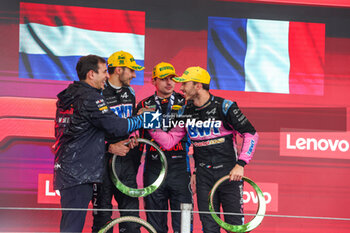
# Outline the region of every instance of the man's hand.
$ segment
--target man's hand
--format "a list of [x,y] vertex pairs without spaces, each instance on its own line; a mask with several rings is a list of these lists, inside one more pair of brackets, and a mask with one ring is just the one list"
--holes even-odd
[[129,147],[125,145],[129,140],[130,139],[128,139],[112,144],[110,144],[109,147],[108,152],[109,152],[116,155],[120,156],[124,156],[128,153],[130,149]]
[[244,167],[240,166],[242,165],[236,164],[234,168],[230,171],[229,175],[230,177],[230,181],[238,181],[242,180],[244,173]]
[[194,194],[196,194],[196,174],[192,174],[190,180],[191,187],[193,195]]
[[128,145],[130,149],[132,149],[136,147],[137,145],[138,147],[138,140],[137,142],[138,136],[136,135],[134,136],[129,138],[129,145]]
[[137,115],[143,114],[145,112],[155,112],[155,108],[140,108],[137,113]]

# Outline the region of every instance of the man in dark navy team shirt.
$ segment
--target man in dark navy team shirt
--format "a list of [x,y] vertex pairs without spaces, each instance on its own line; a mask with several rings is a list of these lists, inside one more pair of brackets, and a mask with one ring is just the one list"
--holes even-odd
[[[111,135],[107,135],[106,139],[109,152],[106,153],[106,169],[103,184],[94,184],[94,194],[93,203],[95,211],[93,213],[94,218],[93,223],[93,232],[98,232],[100,228],[104,226],[107,222],[111,220],[112,211],[96,211],[99,209],[112,209],[112,201],[113,195],[118,204],[118,209],[139,209],[139,203],[138,198],[128,196],[119,191],[113,183],[110,177],[110,171],[108,161],[114,154],[118,155],[116,159],[115,168],[119,179],[125,185],[133,188],[137,188],[136,178],[140,159],[134,155],[132,149],[129,153],[129,147],[124,145],[128,140],[128,136],[118,137]],[[108,72],[110,77],[103,92],[107,104],[112,111],[118,116],[122,118],[126,118],[136,114],[135,107],[135,93],[133,89],[130,85],[131,80],[136,77],[135,71],[143,70],[144,67],[137,65],[132,55],[123,51],[119,51],[112,54],[108,59]],[[136,233],[140,232],[140,227],[137,223],[128,222],[119,224],[119,232],[131,232]],[[134,216],[138,217],[140,213],[133,211],[121,211],[120,216]],[[108,232],[114,232],[112,227]]]
[[65,210],[69,208],[87,209],[93,193],[93,183],[102,182],[102,177],[104,172],[105,138],[106,133],[115,137],[119,137],[127,135],[133,131],[143,126],[143,115],[125,119],[116,116],[106,104],[106,100],[101,93],[109,76],[104,58],[94,55],[89,55],[80,58],[76,66],[77,73],[80,81],[76,81],[57,95],[58,99],[55,123],[55,132],[56,142],[53,148],[55,153],[54,176],[54,189],[60,191],[61,198],[62,216],[60,226],[60,232],[82,232],[85,223],[86,211],[79,211]]

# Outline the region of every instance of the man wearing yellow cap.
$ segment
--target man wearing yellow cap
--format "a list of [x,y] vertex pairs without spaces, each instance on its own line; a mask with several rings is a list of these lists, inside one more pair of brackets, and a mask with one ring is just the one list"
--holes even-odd
[[[132,151],[129,153],[129,147],[124,145],[128,140],[128,136],[116,138],[106,134],[107,146],[109,150],[106,155],[106,169],[103,183],[98,185],[94,184],[94,189],[93,204],[95,209],[112,209],[112,201],[113,195],[118,204],[118,209],[132,209],[134,210],[139,208],[139,203],[137,198],[129,197],[118,190],[113,183],[110,178],[108,165],[108,161],[113,154],[119,155],[116,160],[115,166],[117,174],[122,183],[130,187],[137,188],[136,178],[139,165],[139,158],[134,157]],[[136,114],[135,107],[135,93],[133,89],[130,85],[131,80],[136,77],[135,71],[143,70],[144,67],[137,65],[132,55],[123,51],[119,51],[112,54],[108,59],[108,72],[110,77],[106,84],[103,94],[110,109],[119,117],[125,118]],[[94,211],[93,232],[98,232],[107,222],[111,220],[112,211]],[[119,228],[120,232],[140,232],[140,228],[138,224],[129,222],[119,224]],[[119,214],[122,216],[139,216],[139,213],[134,211],[124,211]],[[113,232],[112,228],[107,232]]]
[[[170,210],[180,210],[180,203],[192,203],[192,195],[190,189],[190,169],[188,161],[188,148],[189,144],[188,137],[184,135],[174,146],[165,151],[168,164],[168,171],[167,176],[163,184],[153,193],[144,198],[146,210],[169,210],[168,204],[170,201]],[[152,74],[152,82],[156,89],[155,94],[148,97],[141,101],[138,105],[138,109],[143,108],[150,108],[155,109],[163,114],[164,123],[161,128],[165,131],[168,131],[173,127],[168,124],[179,108],[184,105],[186,101],[182,95],[174,91],[175,83],[172,78],[177,77],[174,67],[170,63],[161,62],[154,67]],[[161,166],[160,159],[156,151],[153,147],[147,146],[146,151],[144,174],[144,187],[152,184],[159,174]],[[158,212],[147,212],[147,221],[155,228],[158,233],[167,233],[168,229],[167,212],[160,213]],[[173,232],[180,233],[181,213],[172,212],[172,224]],[[141,130],[139,137],[151,139],[147,131]],[[143,152],[143,146],[140,146],[140,152]]]
[[[210,77],[209,73],[201,67],[189,67],[181,77],[174,77],[173,80],[182,83],[181,89],[185,97],[189,104],[188,104],[178,111],[178,121],[182,120],[185,124],[178,126],[167,132],[159,130],[154,130],[150,131],[151,136],[164,148],[167,149],[178,143],[184,135],[188,134],[194,147],[195,171],[192,175],[191,182],[196,188],[198,207],[199,211],[209,211],[208,204],[208,195],[214,184],[222,177],[229,174],[231,182],[224,183],[220,185],[214,198],[214,205],[216,213],[220,211],[220,204],[225,212],[234,213],[243,213],[242,204],[243,185],[242,180],[244,172],[244,166],[249,163],[254,153],[258,138],[258,136],[254,128],[240,110],[235,102],[211,95],[209,91]],[[200,218],[203,226],[204,233],[220,233],[220,227],[209,214],[200,214]],[[239,225],[243,224],[243,215],[224,215],[225,221],[230,224]],[[238,134],[243,137],[243,143],[240,154],[237,153],[235,136]]]

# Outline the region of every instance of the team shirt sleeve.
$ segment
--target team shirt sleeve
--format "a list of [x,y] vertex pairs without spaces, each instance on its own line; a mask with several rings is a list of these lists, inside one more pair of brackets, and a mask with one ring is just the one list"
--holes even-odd
[[167,150],[171,149],[174,146],[179,143],[186,134],[186,129],[183,127],[181,127],[177,126],[170,130],[171,131],[166,132],[160,129],[148,130],[150,131],[148,131],[152,138],[162,147]]
[[89,116],[89,119],[93,125],[100,129],[104,130],[107,133],[112,135],[116,137],[124,136],[129,134],[133,131],[141,127],[143,122],[143,116],[138,116],[124,119],[117,116],[110,109],[107,105],[104,97],[98,95],[92,96],[88,99],[84,100],[83,106],[84,106],[87,113],[86,115]]
[[259,136],[252,124],[249,121],[239,108],[236,102],[229,101],[228,99],[223,102],[223,111],[225,115],[226,120],[231,127],[243,138],[243,141],[241,151],[238,157],[237,163],[242,166],[244,166],[249,163],[252,158],[256,148]]

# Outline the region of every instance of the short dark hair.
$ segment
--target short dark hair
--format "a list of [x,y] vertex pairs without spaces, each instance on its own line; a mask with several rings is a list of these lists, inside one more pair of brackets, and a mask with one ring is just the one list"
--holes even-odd
[[210,87],[210,86],[211,85],[202,83],[202,85],[203,89],[209,91]]
[[[208,84],[201,83],[204,90],[205,90],[209,91],[210,87],[210,85]],[[199,83],[201,82],[197,82],[193,81],[195,83],[193,84]]]
[[77,75],[78,75],[80,81],[82,81],[86,79],[86,76],[89,71],[92,70],[97,73],[98,71],[98,64],[101,63],[106,63],[105,59],[99,56],[95,55],[88,55],[80,58],[76,66]]
[[[110,75],[114,73],[117,67],[108,66],[108,72]],[[122,66],[123,67],[119,67],[122,68],[124,71],[126,67]]]
[[108,72],[110,75],[114,73],[116,68],[117,67],[108,66]]

